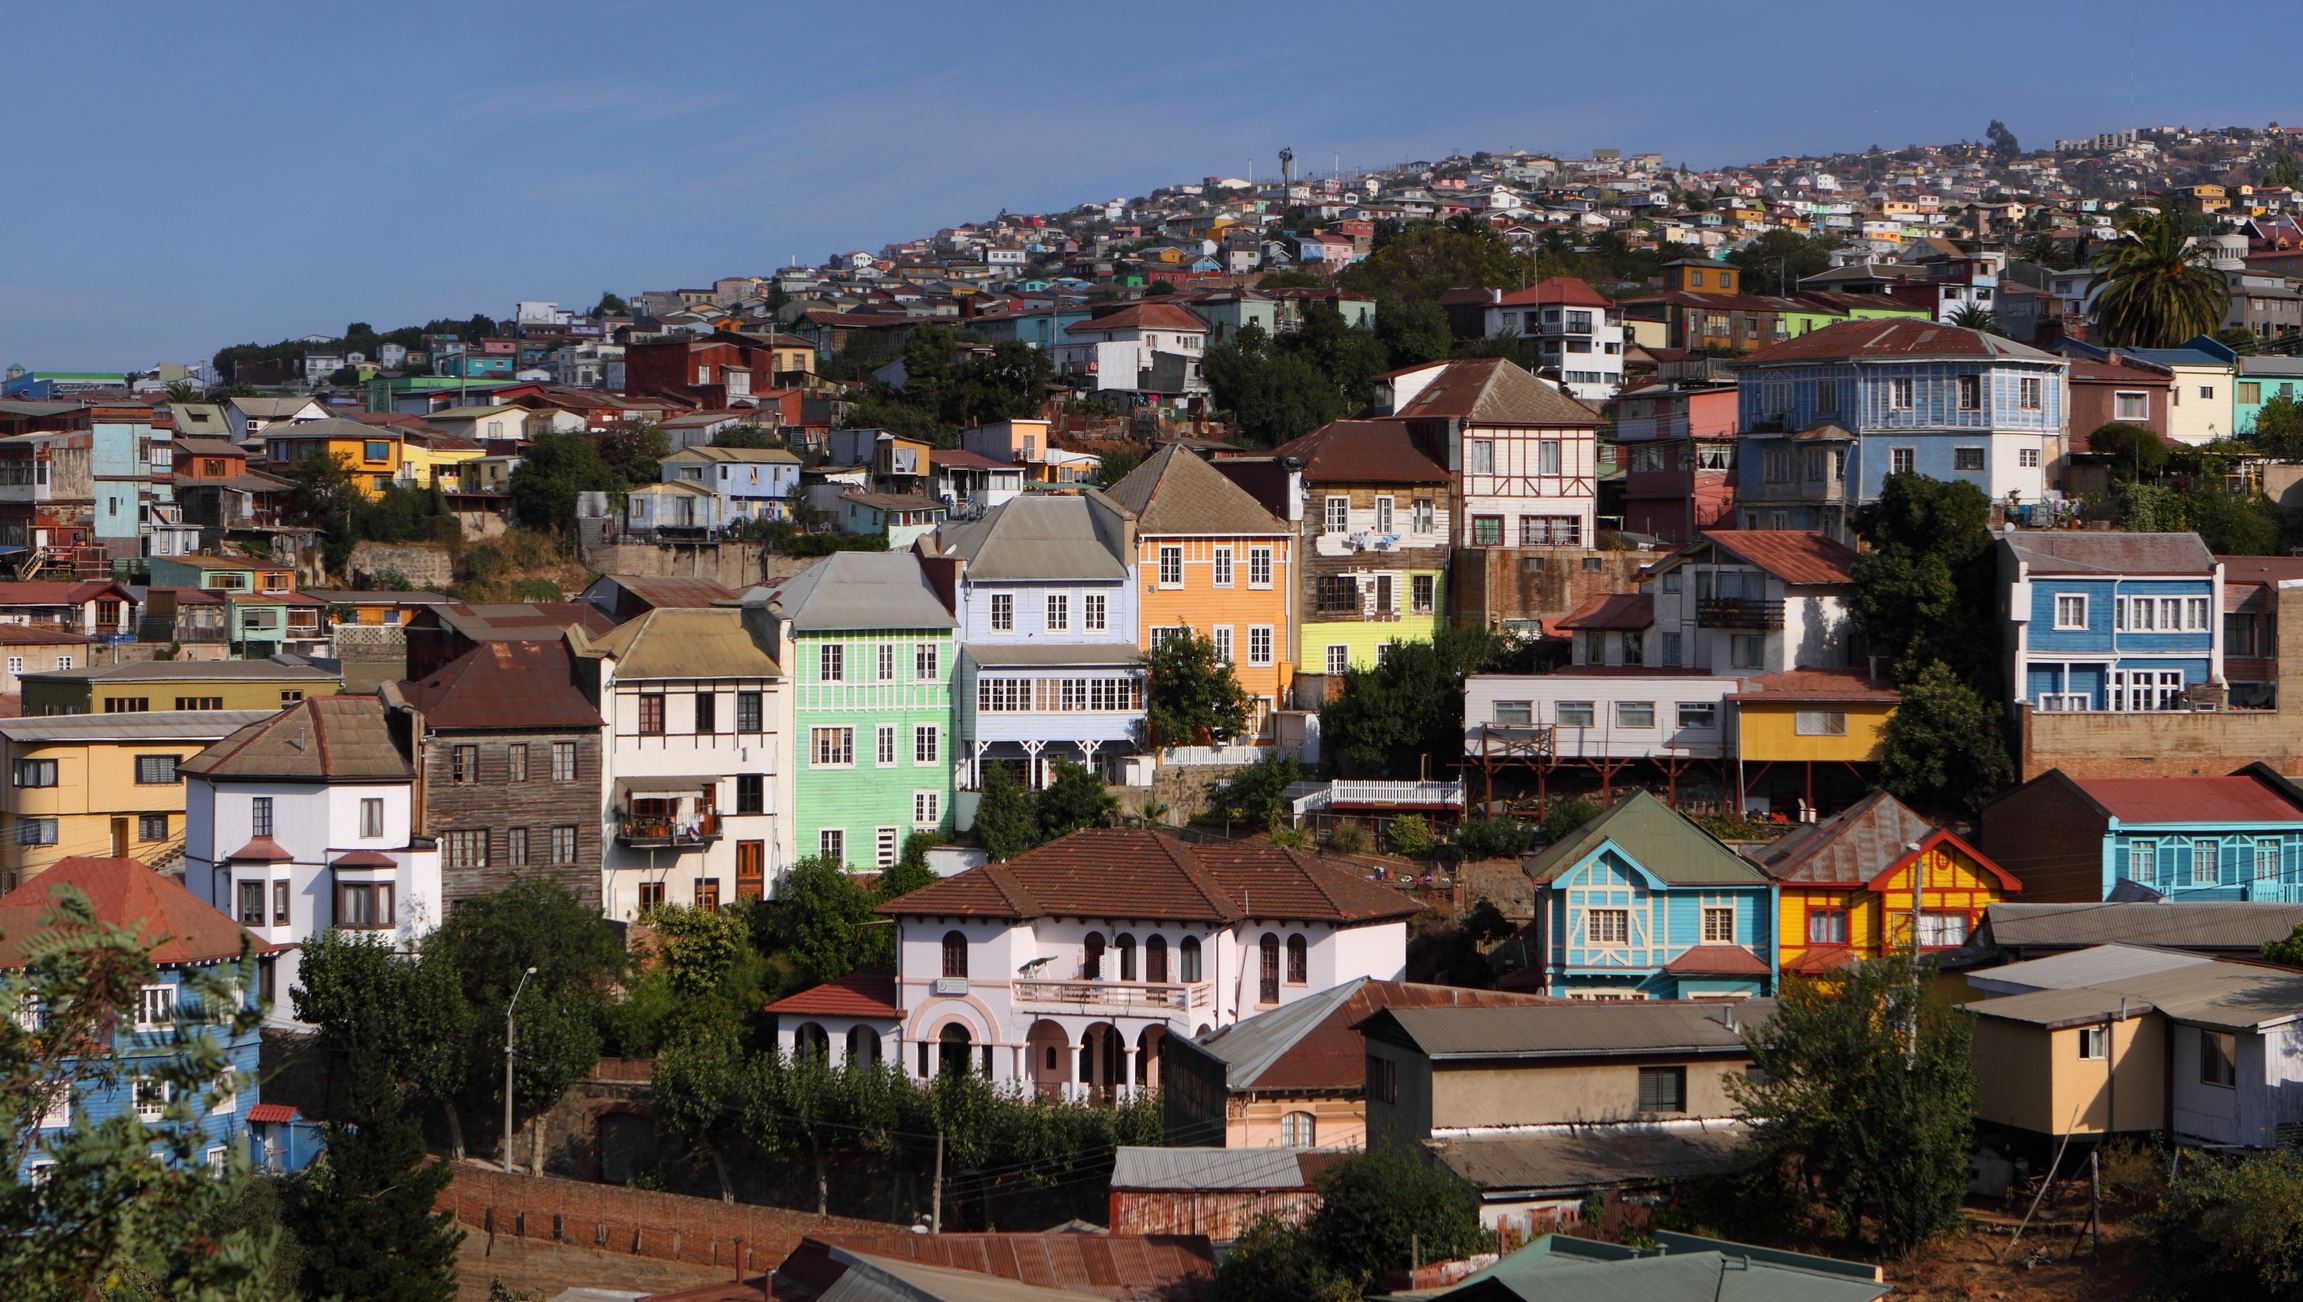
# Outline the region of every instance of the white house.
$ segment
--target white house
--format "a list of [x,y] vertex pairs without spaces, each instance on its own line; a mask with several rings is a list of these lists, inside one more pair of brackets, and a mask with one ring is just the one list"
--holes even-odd
[[1586,548],[1595,542],[1598,412],[1506,359],[1485,358],[1425,363],[1378,378],[1377,413],[1402,419],[1421,443],[1444,451],[1444,465],[1458,478],[1451,507],[1460,547]]
[[747,895],[760,896],[792,857],[790,740],[791,702],[785,672],[768,650],[764,606],[654,609],[594,640],[572,632],[570,641],[606,724],[603,772],[602,906],[609,917],[627,921],[657,903],[718,905]]
[[223,413],[232,441],[242,444],[260,441],[264,429],[276,424],[326,419],[331,413],[320,402],[309,398],[244,396],[225,399]]
[[1406,920],[1419,909],[1407,896],[1365,878],[1360,868],[1265,844],[1191,844],[1165,831],[1091,828],[1043,845],[1011,860],[970,869],[881,906],[899,928],[896,973],[861,974],[798,993],[772,1005],[783,1051],[826,1054],[834,1063],[890,1060],[921,1081],[943,1072],[979,1071],[1007,1089],[1072,1098],[1114,1098],[1159,1085],[1159,1044],[1167,1035],[1198,1035],[1358,978],[1397,979],[1405,968]]
[[1208,324],[1188,309],[1175,304],[1146,301],[1071,324],[1051,351],[1057,377],[1093,390],[1143,392],[1165,395],[1206,392],[1208,386],[1200,368],[1209,332]]
[[720,499],[720,517],[724,522],[739,519],[788,519],[790,499],[796,495],[800,466],[799,457],[785,449],[700,446],[676,451],[659,462],[663,482],[695,484],[707,489]]
[[1482,324],[1486,338],[1516,337],[1535,341],[1541,373],[1580,400],[1596,403],[1610,400],[1623,383],[1625,335],[1623,311],[1579,279],[1554,275],[1526,289],[1508,292],[1494,289],[1471,291],[1485,296]]
[[289,992],[296,985],[302,947],[330,927],[381,935],[403,949],[412,946],[441,920],[442,883],[438,850],[412,836],[415,779],[407,723],[379,696],[338,695],[312,698],[241,728],[176,767],[186,786],[184,883],[194,896],[233,917],[258,937],[279,947],[278,984],[269,1021],[296,1026]]

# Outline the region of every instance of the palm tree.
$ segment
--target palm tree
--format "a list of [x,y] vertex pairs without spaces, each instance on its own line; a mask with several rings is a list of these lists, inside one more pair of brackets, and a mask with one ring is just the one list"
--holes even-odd
[[1995,334],[2001,333],[1993,313],[1978,303],[1970,302],[1961,305],[1947,320],[1947,324],[1960,328]]
[[2231,292],[2223,275],[2211,266],[2208,246],[2191,242],[2181,219],[2171,212],[2139,217],[2120,237],[2098,250],[2090,261],[2101,287],[2090,313],[2093,327],[2090,342],[2111,346],[2173,347],[2200,335],[2212,335],[2221,325]]

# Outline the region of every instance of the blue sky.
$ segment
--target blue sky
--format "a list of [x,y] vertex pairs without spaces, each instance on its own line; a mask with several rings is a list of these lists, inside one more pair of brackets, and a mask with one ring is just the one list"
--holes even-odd
[[1654,150],[1701,167],[1795,152],[1974,138],[1997,115],[2026,142],[2127,126],[2303,120],[2281,43],[2159,37],[2176,30],[2165,8],[2111,3],[2029,25],[2023,7],[1941,5],[1925,10],[1833,5],[1326,4],[1309,10],[1039,6],[737,3],[508,5],[104,4],[23,5],[4,32],[10,72],[0,87],[10,166],[0,216],[0,365],[113,369],[206,356],[221,344],[509,310],[519,297],[589,306],[599,292],[690,284],[882,243],[1000,211],[1054,209],[1210,174],[1269,173],[1283,144],[1313,169],[1439,157],[1454,149]]

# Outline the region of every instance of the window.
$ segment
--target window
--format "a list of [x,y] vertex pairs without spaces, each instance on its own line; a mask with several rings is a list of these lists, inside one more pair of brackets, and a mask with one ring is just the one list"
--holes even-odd
[[1267,932],[1261,938],[1259,944],[1259,1001],[1268,1004],[1278,1002],[1280,986],[1280,945],[1277,935]]
[[2061,630],[2084,630],[2087,626],[2087,597],[2083,594],[2059,594],[2055,596],[2054,613],[2054,628]]
[[1620,728],[1633,729],[1653,728],[1655,721],[1654,702],[1638,701],[1616,702],[1615,711],[1616,726]]
[[[644,736],[663,736],[666,729],[666,716],[665,697],[659,693],[641,694],[637,699],[638,709],[638,734]],[[469,781],[469,778],[459,778],[458,781]]]
[[1802,710],[1795,712],[1795,736],[1842,737],[1846,735],[1847,720],[1845,711]]
[[53,817],[20,817],[16,820],[16,842],[21,845],[55,845],[58,840],[58,820]]
[[2241,404],[2252,405],[2261,403],[2261,383],[2252,381],[2242,381],[2237,383],[2237,399]]
[[956,930],[945,933],[941,943],[941,975],[946,978],[964,979],[968,978],[968,946],[964,933]]
[[1045,604],[1046,628],[1049,632],[1068,632],[1070,625],[1069,608],[1069,596],[1062,594],[1048,594]]
[[1701,912],[1701,936],[1704,944],[1735,944],[1734,909],[1730,906],[1704,906]]
[[1274,629],[1270,626],[1251,626],[1248,631],[1248,664],[1252,667],[1268,666],[1274,663]]
[[12,656],[6,659],[7,672],[12,675],[24,673],[24,661],[22,657]]
[[1300,934],[1291,934],[1286,941],[1287,964],[1286,969],[1286,980],[1288,984],[1308,984],[1308,947],[1305,937]]
[[875,755],[876,763],[883,766],[895,764],[897,757],[897,728],[893,725],[881,725],[876,728],[876,744]]
[[937,643],[920,643],[915,645],[915,677],[918,682],[936,682],[941,680],[940,669],[940,649]]
[[2253,852],[2255,877],[2259,880],[2277,880],[2280,875],[2280,841],[2276,838],[2260,838],[2255,841]]
[[1202,980],[1202,958],[1200,941],[1195,937],[1185,937],[1178,946],[1179,980],[1189,983]]
[[2039,448],[2016,448],[2015,453],[2015,463],[2018,468],[2026,470],[2039,470]]
[[1586,941],[1592,945],[1624,945],[1629,943],[1629,910],[1618,908],[1595,908],[1586,910]]
[[1346,674],[1349,668],[1350,648],[1345,644],[1329,644],[1325,650],[1325,670],[1327,674],[1340,676]]
[[452,831],[441,834],[439,838],[443,867],[476,869],[486,867],[488,862],[490,834],[485,829]]
[[74,666],[74,658],[69,655],[56,656],[55,669],[60,670],[71,670]]
[[392,883],[345,883],[337,883],[335,897],[336,925],[348,929],[378,930],[391,928],[394,916]]
[[1282,1141],[1284,1145],[1295,1147],[1311,1147],[1316,1145],[1316,1121],[1313,1113],[1302,1111],[1291,1111],[1282,1116]]
[[814,765],[818,767],[853,765],[853,728],[811,728],[811,749]]
[[1467,444],[1466,461],[1466,474],[1486,475],[1494,473],[1493,441],[1488,440],[1472,440]]
[[2201,1029],[2197,1032],[2200,1042],[2200,1059],[2199,1078],[2202,1084],[2226,1088],[2235,1088],[2235,1038],[2232,1034]]
[[1499,547],[1503,545],[1503,518],[1499,516],[1474,516],[1472,520],[1472,545],[1479,547]]
[[1394,532],[1394,498],[1387,496],[1379,496],[1374,499],[1375,503],[1375,531],[1380,535],[1388,535]]
[[[452,781],[456,784],[471,784],[478,780],[478,747],[473,745],[457,745],[451,749]],[[643,733],[648,731],[645,725],[645,709],[643,708]],[[658,707],[660,712],[661,698],[656,697]],[[644,704],[649,698],[642,698]]]
[[1421,534],[1429,534],[1436,531],[1436,514],[1434,500],[1429,498],[1418,498],[1413,500],[1411,511],[1411,527],[1414,532]]
[[1914,380],[1908,377],[1891,378],[1889,389],[1889,407],[1895,410],[1910,410],[1914,404]]
[[1957,406],[1961,410],[1971,411],[1981,409],[1981,376],[1965,375],[1956,377]]
[[2213,386],[2209,385],[2200,385],[2198,396],[2201,400],[2208,401],[2212,401],[2215,396],[2215,391]]
[[2193,841],[2191,847],[2191,867],[2190,880],[2192,885],[2215,885],[2219,879],[2219,853],[2220,843],[2215,840],[2202,838]]
[[1349,498],[1345,496],[1327,496],[1324,500],[1324,531],[1331,533],[1345,532],[1348,527]]
[[1837,413],[1839,405],[1837,400],[1838,390],[1836,379],[1822,379],[1817,382],[1817,406],[1819,412]]
[[1396,1104],[1398,1100],[1397,1065],[1394,1061],[1370,1055],[1367,1060],[1367,1087],[1372,1101],[1388,1104]]
[[528,746],[523,743],[515,743],[507,746],[507,766],[508,782],[524,782],[528,780]]
[[2114,417],[2118,420],[2128,422],[2140,422],[2148,419],[2148,398],[2145,392],[2117,392],[2114,396]]
[[644,882],[639,883],[637,895],[638,911],[644,915],[650,910],[662,907],[665,902],[666,889],[663,882]]
[[[1274,570],[1273,549],[1268,546],[1249,547],[1249,587],[1254,588],[1268,588],[1272,586]],[[1223,549],[1219,549],[1219,555],[1224,554]]]
[[150,709],[149,697],[111,697],[104,700],[103,713],[145,712]]
[[824,644],[819,649],[819,679],[824,682],[844,682],[845,647],[840,644]]
[[1544,546],[1577,547],[1581,545],[1581,519],[1571,516],[1528,516],[1520,520],[1520,545],[1525,546]]
[[1908,447],[1896,447],[1890,449],[1890,473],[1912,473],[1915,468],[1915,449]]
[[1093,632],[1104,632],[1107,627],[1107,597],[1102,594],[1088,594],[1082,597],[1082,626],[1084,631]]
[[1536,473],[1555,476],[1560,474],[1562,465],[1561,444],[1558,440],[1540,440],[1537,445],[1537,462]]
[[1966,472],[1982,472],[1985,468],[1985,456],[1984,449],[1980,447],[1960,447],[1953,450],[1953,467],[1955,471]]
[[237,920],[244,926],[263,926],[266,922],[266,883],[262,881],[244,881],[238,884],[238,909]]
[[998,593],[992,595],[990,601],[990,626],[993,632],[1013,632],[1013,611],[1014,599],[1012,594]]
[[383,440],[364,440],[363,459],[369,463],[379,463],[388,462],[390,458],[389,443]]
[[708,735],[716,732],[716,695],[709,692],[697,692],[693,699],[693,734]]
[[1555,723],[1563,727],[1590,727],[1595,723],[1595,703],[1590,701],[1560,701],[1554,705]]
[[171,1084],[165,1081],[140,1077],[133,1082],[133,1099],[135,1112],[139,1120],[149,1122],[163,1120],[171,1094]]
[[2077,1057],[2084,1061],[2101,1061],[2107,1059],[2109,1028],[2102,1026],[2087,1026],[2078,1028],[2077,1047]]
[[384,836],[384,800],[380,798],[362,798],[360,802],[360,836],[364,838],[380,838]]
[[58,761],[51,759],[19,759],[14,765],[14,785],[18,787],[46,788],[58,786]]
[[135,1019],[135,1029],[141,1031],[163,1029],[174,1023],[176,1010],[176,987],[168,984],[143,985],[139,990]]
[[1683,662],[1683,639],[1681,634],[1676,632],[1666,632],[1661,635],[1661,645],[1662,665],[1670,667],[1680,666]]
[[551,863],[563,865],[575,863],[578,858],[578,828],[573,825],[561,825],[551,828]]
[[168,840],[169,815],[165,813],[146,813],[139,815],[139,840],[146,842],[156,842]]
[[913,823],[916,828],[934,828],[940,826],[941,818],[940,793],[935,791],[915,791],[914,796]]
[[1505,725],[1529,725],[1534,722],[1532,701],[1504,701],[1500,700],[1493,703],[1491,722]]
[[1968,920],[1964,913],[1930,913],[1921,913],[1919,920],[1919,945],[1923,948],[1955,948],[1967,942]]
[[759,774],[736,774],[735,779],[735,808],[733,812],[740,815],[765,813],[764,776]]
[[940,753],[940,727],[936,725],[914,725],[914,764],[927,765],[938,763]]
[[252,835],[267,837],[273,833],[273,798],[268,796],[251,798],[251,821]]
[[1845,945],[1848,941],[1848,916],[1846,911],[1841,909],[1810,909],[1807,915],[1807,938],[1810,945]]
[[534,862],[530,854],[529,828],[521,827],[507,828],[507,861],[514,865],[527,865]]
[[1638,1110],[1643,1113],[1683,1112],[1686,1106],[1686,1069],[1682,1066],[1653,1066],[1638,1068]]
[[1419,614],[1435,614],[1436,602],[1436,576],[1431,574],[1411,575],[1410,583],[1412,612]]
[[556,782],[566,782],[575,780],[577,776],[577,745],[572,742],[554,742],[552,748],[553,768],[552,775]]
[[1227,588],[1231,586],[1231,547],[1217,547],[1214,553],[1215,585],[1220,588]]
[[892,643],[884,643],[877,647],[877,681],[886,682],[893,681],[896,677],[896,661],[895,648]]
[[2019,408],[2028,411],[2038,411],[2042,409],[2044,388],[2042,379],[2038,377],[2022,377],[2019,382]]
[[819,833],[819,855],[838,863],[845,864],[844,843],[844,829],[821,829]]
[[1183,581],[1183,549],[1179,546],[1159,546],[1157,557],[1158,573],[1157,583],[1162,587],[1179,587]]

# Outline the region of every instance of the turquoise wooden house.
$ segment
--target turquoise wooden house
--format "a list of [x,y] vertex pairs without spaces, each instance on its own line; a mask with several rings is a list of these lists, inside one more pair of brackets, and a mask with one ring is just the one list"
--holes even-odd
[[[237,1033],[204,1017],[192,978],[203,970],[215,972],[254,999],[269,997],[271,947],[176,882],[131,859],[72,856],[0,899],[0,980],[23,966],[49,922],[53,891],[72,885],[87,897],[99,923],[131,930],[148,946],[153,972],[114,1034],[116,1063],[88,1064],[43,1108],[34,1138],[18,1161],[17,1178],[37,1182],[60,1137],[131,1112],[150,1129],[190,1127],[198,1131],[194,1150],[209,1167],[221,1172],[237,1150],[256,1168],[282,1174],[306,1166],[320,1150],[319,1131],[289,1106],[262,1104],[258,1076],[259,1031]],[[217,1037],[231,1073],[187,1100],[138,1065],[185,1053],[191,1037]],[[37,1029],[45,1010],[19,1006],[18,1024]]]
[[1535,886],[1535,948],[1542,994],[1600,1000],[1723,998],[1772,995],[1778,983],[1776,885],[1759,869],[1651,794],[1639,790],[1534,858],[1528,870]]

